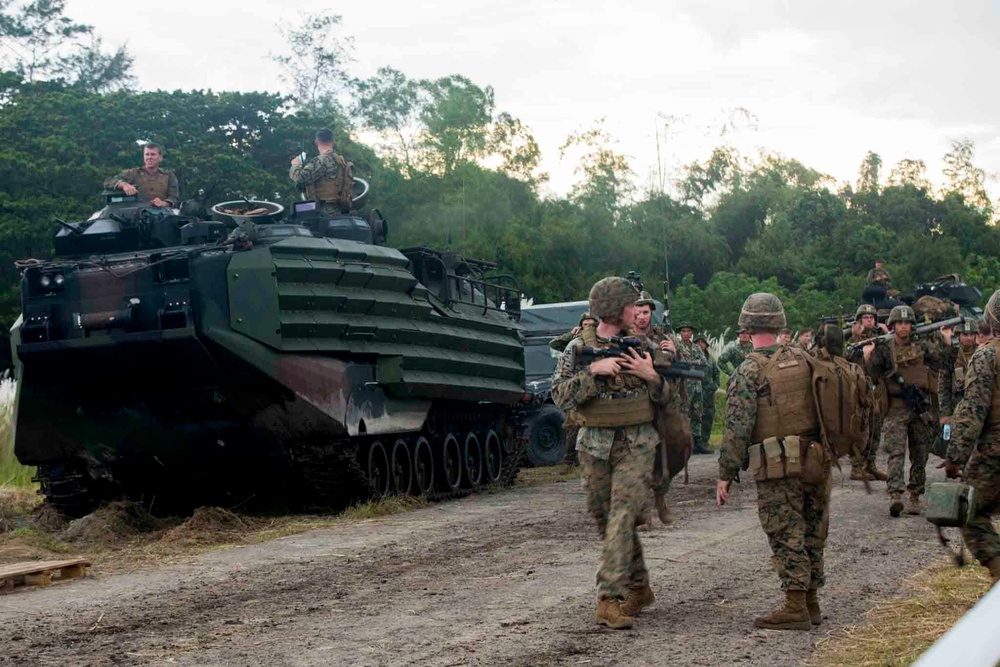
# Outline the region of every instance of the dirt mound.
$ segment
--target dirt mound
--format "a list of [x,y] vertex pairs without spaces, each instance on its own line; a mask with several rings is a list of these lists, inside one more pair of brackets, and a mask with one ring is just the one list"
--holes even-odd
[[19,527],[26,525],[33,508],[38,504],[38,496],[31,490],[19,487],[0,486],[0,533],[12,531]]
[[66,517],[50,505],[44,503],[39,505],[32,511],[29,519],[30,525],[38,529],[52,533],[57,533],[66,529],[68,525],[68,521]]
[[76,543],[109,545],[133,538],[139,535],[164,529],[165,522],[149,513],[144,507],[133,501],[114,501],[90,514],[71,522],[61,536],[63,540]]
[[238,540],[253,528],[249,519],[245,519],[226,509],[215,507],[202,507],[196,509],[192,516],[181,524],[166,532],[160,541],[164,543],[183,544],[204,544],[229,542]]

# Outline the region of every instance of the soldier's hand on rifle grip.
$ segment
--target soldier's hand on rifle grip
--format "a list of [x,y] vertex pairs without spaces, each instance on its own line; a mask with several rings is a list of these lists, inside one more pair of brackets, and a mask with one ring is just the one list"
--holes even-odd
[[624,371],[647,381],[654,381],[658,379],[659,375],[653,365],[652,356],[644,352],[640,352],[633,348],[629,348],[628,353],[619,360]]
[[730,493],[730,488],[733,481],[728,481],[718,480],[717,485],[717,506],[720,507],[724,505],[728,501]]
[[621,359],[608,357],[592,362],[589,366],[590,375],[597,376],[605,375],[608,376],[617,376],[621,371]]

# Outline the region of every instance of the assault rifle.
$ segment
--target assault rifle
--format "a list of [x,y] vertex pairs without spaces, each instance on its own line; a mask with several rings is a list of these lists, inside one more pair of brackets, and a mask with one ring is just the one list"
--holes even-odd
[[[614,336],[609,339],[613,347],[604,348],[584,347],[576,352],[577,356],[585,360],[593,360],[607,358],[615,358],[628,356],[629,350],[635,350],[640,353],[649,353],[648,344],[644,339],[628,336]],[[662,376],[666,378],[681,378],[702,380],[705,373],[689,362],[678,360],[673,360],[668,362],[654,362],[654,369]]]
[[[912,330],[911,337],[920,336],[936,331],[940,329],[949,327],[953,328],[961,325],[964,321],[963,317],[959,316],[957,317],[917,326]],[[872,343],[877,344],[890,341],[894,337],[895,333],[891,332],[866,339],[851,344],[847,346],[846,351],[848,353]]]
[[931,405],[926,393],[915,385],[906,383],[901,376],[897,375],[894,379],[900,385],[901,389],[897,392],[891,392],[890,396],[896,398],[902,398],[907,409],[919,416],[921,420],[930,425],[934,424],[935,420],[931,410]]

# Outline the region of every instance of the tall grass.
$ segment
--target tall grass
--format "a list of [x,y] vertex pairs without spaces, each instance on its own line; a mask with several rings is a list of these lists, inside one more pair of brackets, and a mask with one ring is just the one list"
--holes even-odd
[[34,468],[21,465],[14,456],[13,447],[13,410],[15,386],[13,380],[0,380],[0,486],[10,485],[15,486],[33,486],[32,478],[36,472]]

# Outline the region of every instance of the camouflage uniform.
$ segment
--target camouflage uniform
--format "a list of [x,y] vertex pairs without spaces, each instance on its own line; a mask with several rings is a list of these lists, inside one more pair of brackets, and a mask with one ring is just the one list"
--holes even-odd
[[[772,550],[772,562],[785,592],[785,607],[753,621],[756,627],[771,629],[806,630],[822,622],[817,590],[825,584],[823,557],[829,522],[829,502],[831,487],[830,458],[822,448],[816,450],[820,427],[813,400],[811,386],[811,366],[804,352],[787,346],[775,345],[758,349],[737,368],[728,385],[724,434],[719,459],[719,485],[724,488],[736,478],[750,454],[751,445],[763,447],[763,443],[778,444],[781,452],[780,468],[784,470],[789,445],[803,453],[802,475],[762,479],[756,482],[759,518]],[[742,308],[739,324],[752,332],[771,333],[787,325],[781,301],[772,294],[758,293],[748,297]],[[807,460],[819,464],[809,476],[805,476]],[[779,377],[780,383],[773,387],[769,377]],[[820,463],[807,457],[822,456]]]
[[[993,341],[980,347],[972,356],[965,385],[965,398],[958,406],[952,418],[952,437],[946,455],[946,461],[965,469],[965,479],[974,488],[978,503],[975,516],[962,530],[965,542],[976,559],[989,568],[994,580],[1000,579],[1000,542],[991,518],[1000,507],[1000,369],[998,365],[998,352],[1000,341]],[[987,308],[987,318],[992,312],[995,326],[995,312],[1000,294],[999,289],[991,298]]]
[[[597,577],[600,622],[604,601],[624,602],[630,594],[641,589],[648,590],[648,575],[636,529],[648,496],[653,468],[654,453],[659,437],[653,424],[651,406],[649,423],[612,427],[580,426],[576,447],[578,452],[589,511],[594,517],[603,540],[602,558]],[[552,396],[555,404],[569,414],[586,407],[595,399],[618,401],[614,381],[590,375],[587,360],[577,358],[576,352],[583,344],[583,338],[573,340],[560,357],[553,378]],[[645,383],[649,402],[663,406],[670,397],[670,385],[660,378]],[[607,317],[593,303],[608,281],[622,281],[611,285],[629,284],[623,279],[607,278],[598,282],[591,291],[591,312],[600,317]],[[632,619],[625,617],[627,623],[610,627],[629,627]],[[619,312],[621,308],[605,308],[605,312]],[[635,303],[637,293],[626,303]]]
[[716,394],[721,384],[721,376],[719,366],[711,357],[710,353],[703,351],[706,360],[705,377],[702,383],[703,405],[701,431],[704,444],[707,446],[710,442],[711,435],[715,414],[715,400]]
[[[864,449],[861,456],[853,452],[850,455],[852,471],[866,471],[868,475],[877,479],[882,479],[885,475],[876,468],[876,460],[878,449],[882,434],[883,417],[881,413],[876,412],[872,424],[871,440]],[[880,334],[872,329],[864,329],[858,338],[852,335],[848,341],[848,351],[844,356],[852,363],[865,368],[862,347],[849,348],[849,346]],[[881,382],[883,380],[869,377],[875,382]],[[853,475],[857,477],[862,475]]]
[[103,186],[107,189],[116,189],[118,182],[126,182],[137,188],[139,198],[144,201],[149,202],[157,198],[167,202],[171,207],[175,207],[179,202],[179,185],[176,177],[172,172],[158,169],[152,176],[142,167],[125,170],[113,177],[106,180]]
[[963,399],[965,390],[964,383],[973,354],[976,350],[975,344],[967,347],[960,346],[945,350],[947,357],[944,362],[938,378],[938,393],[940,417],[950,417],[955,411],[959,402]]
[[[920,341],[911,340],[899,346],[894,338],[885,344],[877,344],[869,361],[865,363],[866,373],[874,379],[887,381],[889,388],[889,409],[883,420],[882,431],[883,446],[888,454],[888,491],[892,499],[890,514],[897,517],[903,508],[900,498],[904,488],[905,456],[908,450],[911,464],[908,484],[905,488],[910,492],[908,513],[919,513],[919,496],[924,493],[926,484],[926,463],[937,436],[937,419],[932,413],[916,414],[898,394],[899,386],[894,380],[902,371],[896,360],[900,358],[912,358],[910,367],[917,374],[926,373],[926,388],[928,405],[932,404],[930,391],[936,391],[936,380],[931,373],[940,369],[945,355],[941,338],[936,335]],[[912,311],[908,306],[896,306],[890,316],[890,325],[896,313],[909,313],[909,319],[913,320]]]
[[744,360],[749,353],[753,351],[753,347],[752,343],[743,344],[737,340],[726,347],[720,355],[718,359],[718,365],[721,370],[731,377],[736,369]]
[[888,288],[891,287],[891,278],[888,272],[883,269],[872,268],[867,275],[867,281],[869,285],[874,284],[882,284]]
[[[758,508],[762,528],[767,535],[773,554],[773,563],[784,590],[805,591],[822,587],[825,583],[823,554],[828,531],[829,517],[828,507],[831,487],[828,462],[826,480],[823,484],[807,484],[798,479],[790,478],[757,482]],[[746,458],[757,416],[757,400],[770,396],[770,387],[763,376],[761,363],[751,357],[739,367],[728,385],[724,431],[719,460],[719,480],[734,481]],[[784,348],[775,346],[754,350],[769,358]],[[818,432],[813,435],[818,440]]]
[[[694,443],[695,453],[707,453],[702,425],[704,418],[705,404],[703,385],[703,380],[687,379],[684,381],[688,404],[688,411]],[[678,351],[679,359],[704,368],[707,364],[706,356],[694,342],[686,343],[678,336],[673,339]]]
[[304,164],[293,164],[290,169],[289,176],[299,187],[304,188],[306,199],[315,199],[324,202],[322,206],[324,210],[336,210],[336,207],[329,203],[337,197],[336,180],[339,162],[337,157],[332,151],[321,153]]

